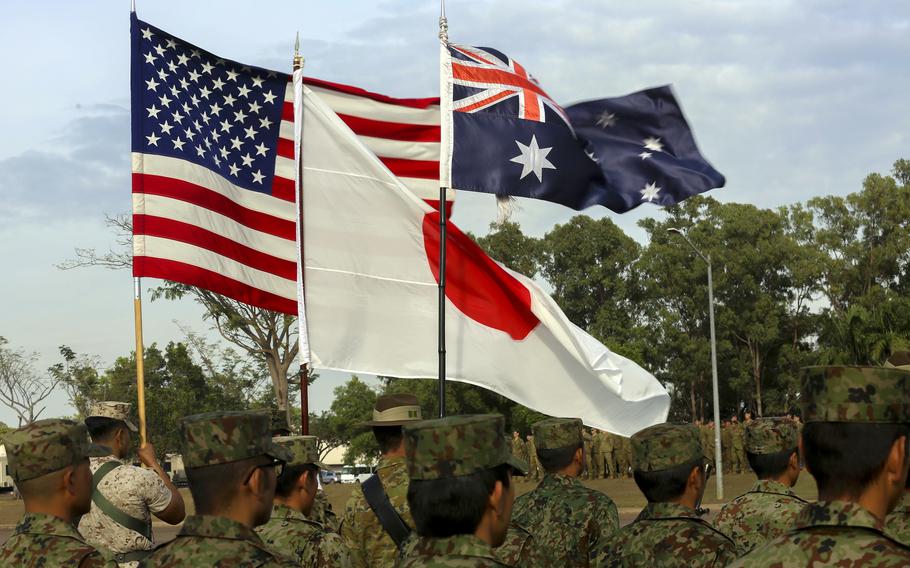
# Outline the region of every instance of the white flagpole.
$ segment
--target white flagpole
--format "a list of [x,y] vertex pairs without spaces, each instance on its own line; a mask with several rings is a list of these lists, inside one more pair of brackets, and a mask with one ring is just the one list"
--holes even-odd
[[297,247],[297,278],[299,359],[300,363],[300,377],[301,435],[309,435],[308,412],[308,385],[309,367],[311,360],[305,304],[304,265],[304,222],[302,144],[303,124],[303,75],[304,59],[299,53],[299,32],[295,42],[295,51],[293,68],[294,102],[295,158],[295,179],[297,206],[297,224],[298,230]]

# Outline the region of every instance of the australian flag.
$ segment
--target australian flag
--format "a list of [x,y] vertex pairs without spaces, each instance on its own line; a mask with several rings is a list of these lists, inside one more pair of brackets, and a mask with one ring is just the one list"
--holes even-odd
[[600,204],[616,212],[626,212],[645,202],[668,206],[708,190],[723,187],[725,179],[700,153],[680,107],[669,86],[656,87],[621,97],[585,102],[562,109],[519,63],[495,49],[450,44],[452,83],[452,187],[457,189],[547,200],[578,210]]

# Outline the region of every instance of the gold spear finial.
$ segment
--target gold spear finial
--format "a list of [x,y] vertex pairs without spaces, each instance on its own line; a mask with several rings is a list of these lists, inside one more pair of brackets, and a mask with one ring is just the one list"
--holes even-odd
[[293,62],[293,66],[295,70],[300,69],[303,65],[304,60],[303,59],[299,52],[300,41],[299,38],[299,30],[296,35],[295,46],[295,50]]

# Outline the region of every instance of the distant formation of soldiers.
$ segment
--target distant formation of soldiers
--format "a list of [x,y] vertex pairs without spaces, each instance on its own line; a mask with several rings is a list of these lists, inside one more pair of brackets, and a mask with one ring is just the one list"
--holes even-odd
[[[179,425],[183,459],[196,513],[185,517],[183,501],[157,462],[151,446],[140,448],[141,469],[124,462],[133,427],[128,404],[116,402],[97,404],[84,424],[62,419],[40,420],[5,436],[10,472],[23,498],[26,511],[12,535],[0,548],[0,565],[20,567],[339,567],[465,568],[488,567],[813,567],[910,566],[910,356],[899,356],[887,367],[812,367],[805,369],[801,388],[802,422],[789,418],[731,419],[721,427],[731,472],[752,470],[757,479],[749,491],[725,504],[712,523],[705,518],[702,500],[712,471],[715,424],[657,424],[626,438],[584,427],[578,418],[551,418],[533,424],[530,433],[506,435],[502,415],[476,415],[424,420],[416,398],[406,394],[380,396],[365,427],[371,429],[382,453],[375,475],[355,488],[340,518],[335,515],[318,486],[320,464],[314,436],[294,436],[261,412],[216,412],[185,417]],[[648,503],[631,524],[621,527],[616,505],[607,494],[581,484],[585,475],[596,478],[631,476]],[[184,525],[174,540],[154,547],[150,517]],[[820,500],[809,504],[792,491],[804,467],[815,479]],[[537,487],[516,498],[517,483],[539,476]]]

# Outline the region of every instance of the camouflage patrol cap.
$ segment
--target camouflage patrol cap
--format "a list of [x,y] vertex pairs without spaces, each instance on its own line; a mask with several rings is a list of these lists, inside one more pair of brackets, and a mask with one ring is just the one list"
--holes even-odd
[[673,424],[665,423],[652,426],[638,432],[631,437],[632,453],[632,466],[634,470],[648,472],[665,470],[704,458],[699,431],[693,424]]
[[222,464],[262,456],[267,456],[288,462],[292,455],[287,449],[275,444],[271,436],[270,421],[268,413],[253,411],[216,412],[194,415],[183,418],[180,422],[181,443],[184,466],[190,468]]
[[819,366],[803,368],[801,403],[804,422],[854,422],[877,423],[901,423],[910,422],[910,371],[894,368],[850,366]]
[[535,423],[532,427],[536,449],[555,449],[578,446],[583,443],[582,432],[583,422],[577,418],[550,418]]
[[404,427],[405,445],[409,478],[416,480],[424,480],[464,476],[505,464],[511,466],[516,474],[527,475],[528,465],[522,460],[512,455],[509,444],[504,435],[504,418],[500,415],[468,415],[421,421]]
[[280,446],[287,449],[290,453],[291,457],[287,462],[288,465],[314,465],[321,469],[327,468],[319,459],[319,454],[317,446],[317,438],[314,436],[283,436],[273,438],[273,441]]
[[287,412],[280,409],[272,409],[270,413],[270,429],[273,434],[277,432],[285,432],[290,433],[291,429],[288,420]]
[[101,457],[111,453],[107,448],[90,443],[87,427],[75,421],[62,419],[44,419],[12,431],[3,438],[8,458],[8,471],[16,483],[27,481],[62,469],[89,457]]
[[87,418],[95,418],[99,417],[123,421],[128,429],[135,433],[138,429],[133,422],[131,414],[132,407],[131,403],[116,401],[100,401],[91,405]]
[[746,452],[759,455],[776,453],[795,449],[798,443],[797,438],[798,431],[795,424],[786,418],[758,418],[746,424],[744,434],[744,448]]

